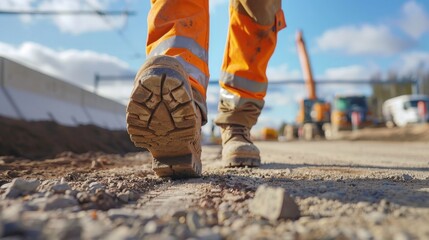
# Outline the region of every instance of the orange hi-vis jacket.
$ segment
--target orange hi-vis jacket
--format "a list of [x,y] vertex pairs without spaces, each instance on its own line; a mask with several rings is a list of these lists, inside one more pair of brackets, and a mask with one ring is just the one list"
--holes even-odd
[[[277,32],[286,26],[281,5],[281,0],[231,0],[230,9],[230,19],[228,37],[222,66],[220,82],[221,92],[219,108],[220,112],[216,124],[231,123],[251,126],[255,124],[258,116],[264,104],[264,99],[267,89],[267,83],[266,70],[268,62],[275,48],[277,39]],[[189,74],[190,82],[194,90],[195,99],[203,113],[205,121],[207,114],[207,109],[205,99],[209,79],[208,58],[209,36],[209,15],[208,0],[152,0],[152,6],[148,18],[148,34],[146,50],[148,57],[162,54],[172,56],[179,60]],[[245,109],[250,107],[257,110]],[[254,112],[243,116],[247,112]]]

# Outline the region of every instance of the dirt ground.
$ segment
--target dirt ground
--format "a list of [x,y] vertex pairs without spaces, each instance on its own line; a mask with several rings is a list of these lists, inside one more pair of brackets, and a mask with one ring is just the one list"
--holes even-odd
[[[323,141],[307,142],[298,141],[294,142],[257,142],[262,152],[263,164],[260,168],[223,169],[220,159],[220,146],[204,146],[203,151],[204,174],[202,178],[185,180],[159,179],[151,171],[150,156],[147,152],[123,154],[88,153],[82,154],[65,153],[53,158],[40,161],[22,160],[4,156],[0,163],[0,194],[4,195],[0,203],[0,236],[39,239],[77,238],[90,239],[278,239],[429,239],[429,203],[429,142],[339,141]],[[296,201],[301,211],[301,216],[297,221],[287,220],[270,221],[252,214],[250,203],[258,186],[264,184],[284,188]],[[9,183],[16,178],[40,180],[40,184],[35,191],[12,199],[4,198]],[[57,191],[65,185],[69,187],[66,191]]]

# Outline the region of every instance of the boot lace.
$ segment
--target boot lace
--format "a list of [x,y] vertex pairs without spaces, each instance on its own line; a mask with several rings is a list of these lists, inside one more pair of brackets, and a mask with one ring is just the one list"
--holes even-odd
[[229,138],[224,142],[228,142],[231,139],[236,136],[242,136],[246,141],[251,142],[250,137],[250,131],[247,127],[239,125],[227,125],[223,127],[223,131],[224,131],[229,134]]

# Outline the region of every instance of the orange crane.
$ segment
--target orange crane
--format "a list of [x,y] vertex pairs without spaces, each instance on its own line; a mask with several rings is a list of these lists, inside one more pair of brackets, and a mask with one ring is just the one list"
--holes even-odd
[[303,99],[300,103],[300,107],[296,121],[296,125],[290,125],[286,126],[284,135],[285,135],[287,139],[291,139],[299,137],[310,140],[318,136],[324,137],[323,125],[330,121],[330,105],[321,99],[317,98],[316,88],[307,51],[302,32],[298,31],[296,35],[296,41],[298,53],[302,70],[308,93],[308,98]]
[[310,61],[306,50],[306,46],[304,41],[302,31],[298,31],[296,35],[296,42],[298,54],[300,61],[303,76],[305,80],[309,95],[308,98],[313,100],[316,99],[316,92],[315,83],[313,77]]

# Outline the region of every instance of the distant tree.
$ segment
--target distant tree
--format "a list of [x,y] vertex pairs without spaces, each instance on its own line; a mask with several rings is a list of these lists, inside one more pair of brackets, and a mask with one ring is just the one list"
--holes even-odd
[[419,84],[419,94],[424,94],[429,95],[429,63],[423,62],[421,62],[416,72],[416,79],[418,80]]
[[279,136],[283,136],[284,134],[284,130],[287,124],[284,122],[282,122],[278,130]]
[[[372,84],[372,90],[373,94],[370,100],[371,109],[374,115],[378,120],[382,120],[382,106],[385,101],[391,98],[402,95],[411,94],[413,93],[413,84],[411,83],[404,84],[403,82],[409,80],[415,80],[415,78],[410,75],[404,75],[400,76],[397,71],[393,70],[389,70],[386,76],[386,84]],[[374,75],[371,79],[376,80],[381,80],[380,73]]]

